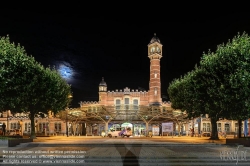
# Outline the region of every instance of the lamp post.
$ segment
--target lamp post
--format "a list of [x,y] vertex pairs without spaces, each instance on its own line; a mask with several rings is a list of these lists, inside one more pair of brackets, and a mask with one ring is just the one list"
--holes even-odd
[[[67,138],[69,136],[68,129],[68,109],[70,108],[66,108],[66,132]],[[68,99],[71,99],[73,96],[74,95],[70,94],[68,95]]]
[[23,131],[22,127],[23,123],[22,118],[19,122],[19,124],[20,130],[19,128],[20,132],[20,135],[23,136]]
[[69,136],[68,131],[68,107],[66,110],[66,132],[67,138]]
[[9,110],[7,110],[7,132],[9,132]]

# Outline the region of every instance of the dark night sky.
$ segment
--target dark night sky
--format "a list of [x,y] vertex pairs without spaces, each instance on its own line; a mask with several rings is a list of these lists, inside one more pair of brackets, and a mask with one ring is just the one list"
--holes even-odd
[[89,18],[80,14],[68,14],[62,13],[55,15],[32,12],[21,15],[15,15],[1,14],[1,19],[0,36],[5,36],[8,34],[12,42],[18,43],[25,48],[28,54],[34,56],[36,60],[40,62],[45,66],[54,66],[59,67],[62,63],[72,69],[74,75],[67,81],[72,85],[73,95],[73,100],[72,107],[78,107],[80,101],[98,101],[98,86],[103,76],[108,86],[108,90],[122,89],[126,87],[133,89],[143,88],[149,90],[149,66],[150,62],[147,53],[147,46],[155,32],[163,45],[163,57],[161,60],[161,70],[162,94],[167,96],[167,87],[172,80],[179,77],[194,68],[195,64],[198,64],[203,52],[207,52],[210,48],[213,52],[219,44],[225,43],[236,35],[244,31],[250,34],[250,14],[243,12],[238,12],[220,13],[207,16],[202,16],[199,14],[192,14],[179,16],[168,14],[158,17],[144,18],[139,20],[117,19],[109,17]]

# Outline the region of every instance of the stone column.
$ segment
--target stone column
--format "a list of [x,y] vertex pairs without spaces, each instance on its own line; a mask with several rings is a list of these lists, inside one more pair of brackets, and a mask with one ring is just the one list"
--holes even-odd
[[145,136],[149,135],[148,134],[149,128],[148,124],[149,126],[148,122],[146,122],[146,125]]
[[106,137],[108,133],[108,122],[105,122],[105,127]]

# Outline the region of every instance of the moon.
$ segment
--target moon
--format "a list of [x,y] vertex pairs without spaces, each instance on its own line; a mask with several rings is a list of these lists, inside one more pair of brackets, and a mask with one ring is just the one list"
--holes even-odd
[[63,78],[68,81],[69,81],[73,78],[74,72],[74,70],[69,63],[65,62],[60,62],[62,63],[59,63],[57,71],[58,71],[62,78]]

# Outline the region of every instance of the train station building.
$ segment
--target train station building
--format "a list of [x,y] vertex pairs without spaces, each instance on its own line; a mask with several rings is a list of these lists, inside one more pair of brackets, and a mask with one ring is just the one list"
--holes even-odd
[[[100,135],[104,132],[106,133],[111,130],[116,130],[116,128],[131,128],[134,136],[147,136],[150,132],[153,135],[177,135],[175,134],[187,135],[191,128],[194,128],[195,132],[211,132],[211,123],[208,115],[202,115],[191,120],[186,118],[187,114],[184,112],[171,108],[171,102],[167,101],[162,101],[161,90],[161,70],[160,62],[162,57],[163,47],[159,38],[154,34],[148,45],[148,56],[150,63],[149,70],[150,78],[148,91],[143,91],[126,87],[124,89],[116,90],[109,90],[108,86],[108,82],[105,82],[105,78],[100,78],[99,89],[99,101],[81,101],[78,108],[69,108],[60,112],[60,113],[54,116],[50,111],[47,116],[43,118],[38,116],[35,120],[36,122],[36,130],[37,134],[54,135],[54,134],[85,135]],[[30,132],[30,121],[25,114],[20,114],[12,115],[10,110],[2,113],[0,119],[0,124],[4,123],[7,124],[7,129],[21,128],[22,134]],[[232,121],[221,119],[218,123],[218,131],[233,132],[237,132],[237,121]]]

